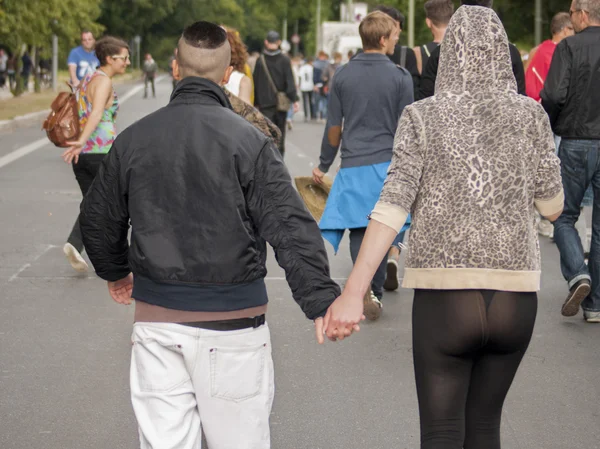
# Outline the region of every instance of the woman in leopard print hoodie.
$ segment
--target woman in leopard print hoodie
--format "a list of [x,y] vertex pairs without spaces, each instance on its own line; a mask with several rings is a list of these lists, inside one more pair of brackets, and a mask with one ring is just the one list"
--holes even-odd
[[518,94],[510,60],[508,39],[500,21],[492,9],[465,5],[454,14],[443,41],[435,96],[407,107],[399,123],[390,170],[354,268],[343,293],[329,309],[327,332],[330,337],[349,335],[351,327],[361,319],[363,297],[372,276],[410,211],[412,225],[403,287],[416,289],[413,310],[413,349],[421,422],[421,449],[499,449],[502,405],[531,338],[537,310],[537,291],[540,285],[540,258],[535,221],[535,209],[553,221],[560,215],[564,200],[558,159],[554,154],[554,141],[548,118],[539,103]]

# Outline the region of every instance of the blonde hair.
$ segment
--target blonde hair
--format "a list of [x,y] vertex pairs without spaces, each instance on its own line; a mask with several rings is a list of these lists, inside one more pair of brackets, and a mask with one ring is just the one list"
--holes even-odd
[[381,47],[380,41],[382,37],[389,38],[397,26],[397,23],[388,15],[382,12],[376,11],[367,15],[360,24],[359,31],[363,46],[363,50],[379,50]]

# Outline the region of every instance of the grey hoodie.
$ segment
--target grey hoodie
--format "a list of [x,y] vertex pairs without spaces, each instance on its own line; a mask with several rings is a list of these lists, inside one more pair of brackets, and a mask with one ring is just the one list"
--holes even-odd
[[517,94],[516,80],[512,72],[507,36],[499,19],[490,8],[463,6],[453,15],[441,47],[441,56],[435,96],[407,107],[400,121],[394,144],[394,155],[387,179],[372,218],[399,231],[408,213],[412,211],[412,225],[403,286],[409,288],[451,290],[456,289],[482,289],[529,292],[538,290],[540,283],[540,256],[534,217],[536,207],[542,215],[549,216],[561,212],[564,200],[558,159],[548,118],[542,107],[533,100]]

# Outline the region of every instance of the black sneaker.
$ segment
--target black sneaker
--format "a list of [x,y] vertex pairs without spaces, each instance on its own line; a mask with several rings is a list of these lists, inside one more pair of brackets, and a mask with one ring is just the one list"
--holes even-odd
[[570,290],[569,294],[565,302],[562,307],[562,315],[566,317],[571,317],[577,315],[579,311],[581,304],[591,292],[591,285],[589,279],[582,279],[575,284]]

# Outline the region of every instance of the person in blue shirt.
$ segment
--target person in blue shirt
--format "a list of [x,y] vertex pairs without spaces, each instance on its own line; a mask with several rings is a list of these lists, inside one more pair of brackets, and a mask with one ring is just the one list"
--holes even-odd
[[82,45],[72,49],[68,58],[68,64],[71,84],[75,87],[77,87],[82,79],[89,73],[93,73],[99,66],[99,61],[95,54],[94,48],[95,44],[95,39],[91,31],[85,30],[81,34],[81,43]]
[[[329,241],[337,252],[342,236],[346,229],[350,230],[350,254],[355,263],[368,223],[368,217],[379,197],[393,153],[393,144],[399,119],[405,107],[413,102],[414,97],[412,77],[407,70],[394,64],[387,55],[392,54],[398,41],[400,30],[398,23],[387,14],[377,11],[368,15],[359,26],[364,52],[357,55],[348,63],[337,70],[333,77],[329,94],[329,107],[326,130],[323,139],[319,166],[313,170],[313,180],[319,184],[333,163],[339,147],[341,152],[341,168],[335,179],[319,226],[324,238]],[[371,320],[379,318],[387,265],[387,257],[381,264],[365,297],[365,317]]]

